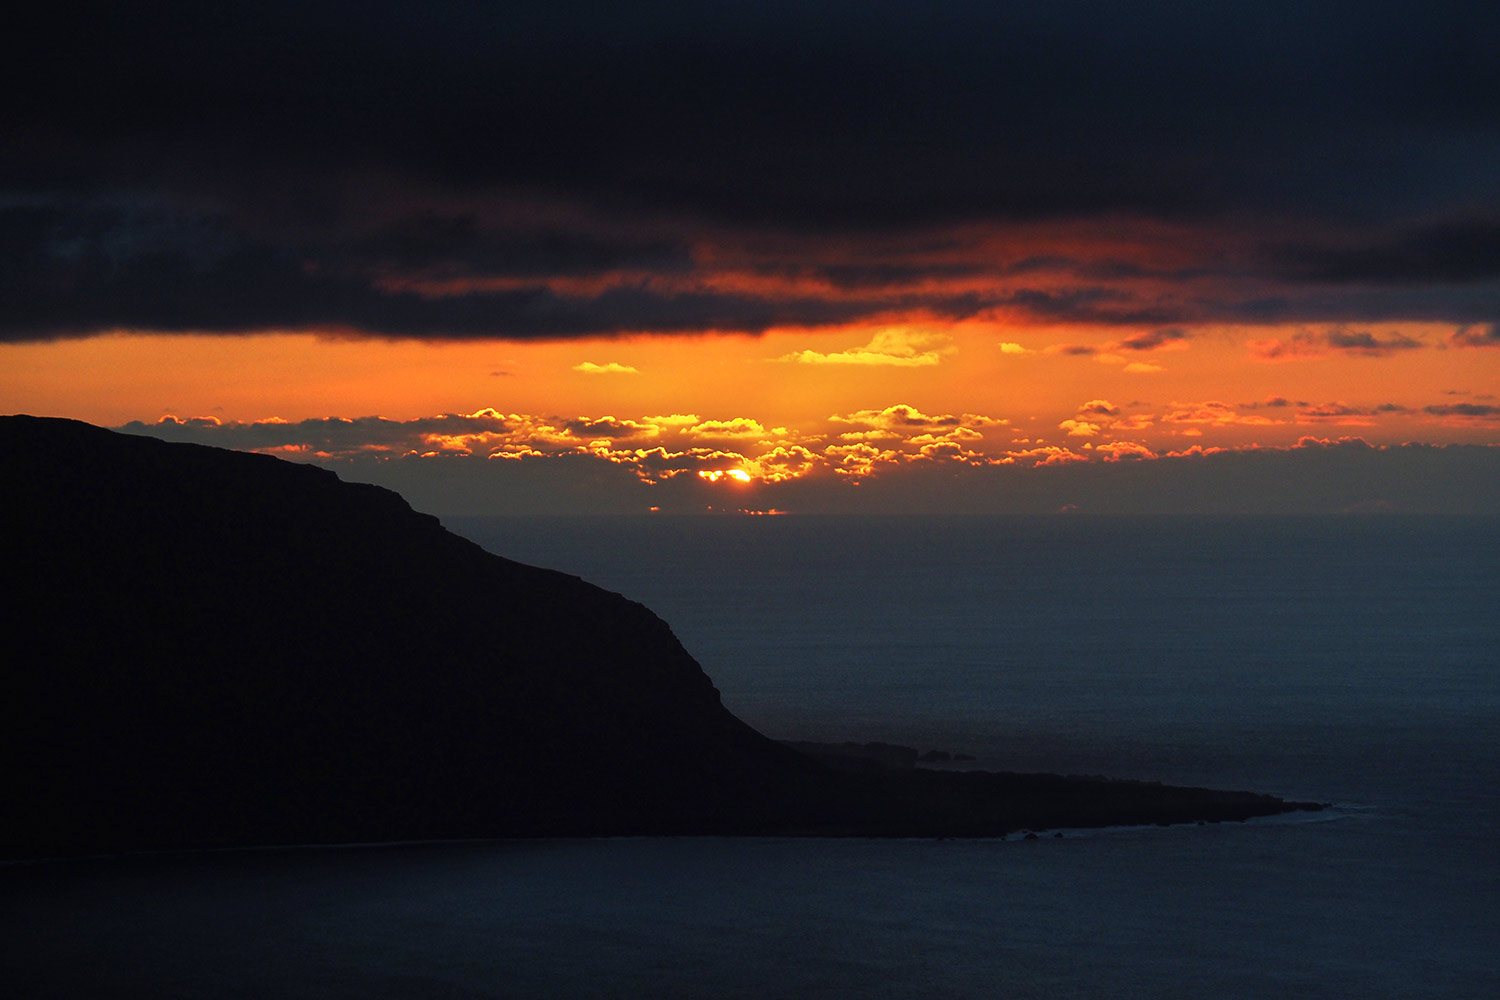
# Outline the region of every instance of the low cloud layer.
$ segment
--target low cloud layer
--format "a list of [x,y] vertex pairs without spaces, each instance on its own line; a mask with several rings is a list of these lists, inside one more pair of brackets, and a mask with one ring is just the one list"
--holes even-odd
[[[1187,400],[1158,404],[1087,399],[1051,431],[1022,426],[997,414],[929,412],[908,404],[831,414],[820,428],[794,430],[747,417],[676,413],[653,416],[561,416],[484,410],[399,421],[375,417],[247,422],[165,417],[155,423],[133,422],[121,430],[320,463],[350,475],[410,490],[437,512],[476,512],[468,490],[497,475],[523,495],[558,488],[554,502],[568,509],[592,504],[580,475],[603,477],[620,509],[692,509],[692,504],[800,510],[865,509],[868,496],[887,497],[877,509],[907,509],[919,483],[933,491],[919,509],[1032,510],[1013,498],[1040,495],[1033,479],[983,473],[1002,468],[1041,476],[1060,467],[1150,464],[1168,471],[1209,456],[1353,449],[1386,456],[1375,463],[1386,477],[1416,467],[1404,456],[1446,454],[1444,469],[1468,468],[1474,477],[1461,494],[1442,496],[1454,484],[1448,478],[1405,490],[1402,510],[1468,510],[1500,485],[1485,478],[1500,469],[1500,448],[1369,444],[1366,436],[1413,428],[1500,428],[1500,407],[1477,399],[1436,402],[1419,408],[1381,401],[1306,400],[1272,397],[1261,401]],[[1143,479],[1137,501],[1144,509],[1177,510],[1167,488],[1182,474],[1163,471],[1156,487]],[[1115,510],[1120,504],[1080,488],[1072,502]],[[1005,484],[1017,493],[980,498],[981,483]],[[1267,458],[1264,467],[1315,470],[1320,467]],[[1107,474],[1079,474],[1078,483],[1115,482]]]
[[[848,415],[850,426],[925,426],[931,434],[872,443],[777,445],[750,457],[731,448],[649,444],[662,427],[641,421],[636,440],[584,443],[554,422],[490,412],[409,422],[310,421],[285,425],[216,425],[209,421],[170,421],[125,429],[175,440],[247,444],[332,468],[345,478],[395,488],[420,510],[447,515],[499,514],[852,512],[1045,513],[1492,513],[1500,503],[1500,449],[1491,447],[1411,445],[1375,447],[1358,437],[1307,434],[1285,447],[1230,448],[1191,446],[1167,453],[1125,439],[1083,449],[1065,445],[1016,445],[1005,456],[982,459],[965,447],[974,417],[910,413]],[[342,450],[312,453],[314,444]],[[516,435],[525,435],[536,447],[522,445]],[[346,447],[363,436],[365,447]]]

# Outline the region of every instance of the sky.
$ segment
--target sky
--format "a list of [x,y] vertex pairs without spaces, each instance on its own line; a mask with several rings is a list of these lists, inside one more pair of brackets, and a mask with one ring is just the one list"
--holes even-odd
[[394,487],[433,513],[989,511],[1500,511],[1500,155],[1500,9],[1478,2],[971,3],[334,3],[256,3],[53,4],[1,42],[8,107],[0,131],[0,410],[69,417],[162,437],[264,451]]

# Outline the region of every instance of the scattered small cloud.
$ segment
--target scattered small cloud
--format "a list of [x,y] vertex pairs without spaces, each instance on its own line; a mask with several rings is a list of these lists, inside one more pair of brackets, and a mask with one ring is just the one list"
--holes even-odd
[[1430,405],[1423,408],[1423,412],[1433,416],[1454,419],[1454,422],[1465,423],[1488,423],[1500,421],[1500,405],[1465,403]]
[[1369,357],[1386,357],[1402,352],[1421,349],[1428,345],[1421,340],[1396,331],[1382,336],[1370,331],[1360,331],[1338,328],[1322,332],[1306,330],[1299,331],[1287,339],[1249,340],[1246,345],[1254,359],[1265,361],[1283,361],[1309,359],[1335,354],[1342,354]]
[[1339,351],[1374,357],[1381,357],[1407,350],[1420,349],[1425,346],[1422,341],[1398,332],[1382,338],[1368,331],[1334,330],[1325,334],[1325,340],[1329,347]]
[[896,404],[880,410],[864,410],[842,415],[834,415],[829,418],[830,422],[860,426],[870,429],[882,429],[897,428],[901,429],[968,426],[988,426],[1006,422],[974,414],[945,414],[929,415],[908,404]]
[[1380,418],[1392,415],[1408,415],[1418,412],[1405,405],[1392,402],[1371,405],[1357,405],[1337,400],[1321,404],[1298,403],[1296,417],[1298,422],[1329,422],[1352,426],[1375,426]]
[[1173,327],[1159,329],[1130,336],[1118,342],[1115,348],[1135,351],[1182,350],[1188,347],[1189,334],[1181,328]]
[[1070,343],[1053,344],[1045,348],[1043,353],[1075,356],[1112,355],[1119,351],[1144,352],[1186,350],[1189,346],[1190,335],[1184,328],[1168,327],[1134,334],[1119,340],[1110,341],[1096,346]]
[[1335,421],[1360,425],[1369,425],[1374,422],[1368,419],[1376,413],[1372,408],[1354,406],[1341,402],[1331,402],[1298,410],[1298,418],[1315,421]]
[[[1058,425],[1069,437],[1093,438],[1100,437],[1107,438],[1123,432],[1135,432],[1153,426],[1155,419],[1151,413],[1127,413],[1125,408],[1106,399],[1095,398],[1087,401],[1079,406],[1073,418],[1064,421]],[[1132,407],[1144,404],[1132,403]]]
[[1236,425],[1264,426],[1278,423],[1267,416],[1242,414],[1232,405],[1219,400],[1208,400],[1194,403],[1174,402],[1160,418],[1164,423],[1189,426],[1193,431],[1202,426],[1225,426]]
[[1462,348],[1491,348],[1500,347],[1500,322],[1484,325],[1468,325],[1455,330],[1446,341],[1450,346]]
[[865,345],[838,352],[827,353],[805,350],[781,356],[776,361],[809,364],[856,365],[910,367],[934,366],[940,363],[944,356],[955,353],[950,338],[944,335],[902,330],[887,330],[877,334]]
[[1303,436],[1293,446],[1297,449],[1325,449],[1372,450],[1372,446],[1364,438],[1356,436],[1346,436],[1335,439]]
[[572,370],[588,374],[639,374],[638,368],[614,362],[610,362],[602,365],[586,361],[574,366]]
[[1067,343],[1050,345],[1043,350],[1044,354],[1068,356],[1090,357],[1097,363],[1121,367],[1122,372],[1130,374],[1155,374],[1166,370],[1162,365],[1141,361],[1132,361],[1124,352],[1138,353],[1183,350],[1187,349],[1190,335],[1181,328],[1169,327],[1136,334],[1120,340],[1107,342],[1096,346]]
[[1097,456],[1102,456],[1103,460],[1111,462],[1146,460],[1152,460],[1158,457],[1157,452],[1145,445],[1137,442],[1127,441],[1117,441],[1097,445],[1094,450]]
[[786,428],[778,428],[772,433],[758,421],[750,418],[737,417],[729,420],[709,420],[701,422],[688,429],[687,433],[697,437],[728,438],[765,438],[768,434],[778,432],[783,436],[787,434]]
[[1259,340],[1249,340],[1245,343],[1253,359],[1264,361],[1275,361],[1294,360],[1320,356],[1325,353],[1317,336],[1309,331],[1299,331],[1289,338],[1284,340],[1271,339]]
[[632,420],[621,420],[611,416],[595,418],[580,418],[568,421],[563,425],[569,433],[579,438],[603,438],[618,439],[640,437],[655,437],[659,432],[659,428],[649,423]]
[[1012,461],[1029,461],[1034,467],[1057,466],[1090,461],[1089,457],[1062,446],[1043,445],[1038,447],[1010,452],[1007,456]]
[[671,414],[667,415],[650,416],[641,418],[642,422],[654,425],[663,428],[674,428],[689,427],[702,422],[702,418],[696,414]]

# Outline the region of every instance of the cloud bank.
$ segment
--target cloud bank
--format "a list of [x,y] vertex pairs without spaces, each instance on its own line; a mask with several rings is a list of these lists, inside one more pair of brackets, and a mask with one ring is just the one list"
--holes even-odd
[[[31,8],[34,27],[4,40],[7,104],[0,186],[0,341],[35,341],[121,331],[240,333],[304,329],[347,338],[536,339],[814,328],[917,317],[1120,326],[1119,351],[1166,349],[1211,323],[1453,323],[1457,347],[1492,341],[1500,284],[1500,75],[1490,42],[1500,31],[1494,4],[1386,2],[1376,10],[1327,1],[1183,4],[868,3],[853,17],[841,6],[564,2],[468,6],[273,0],[236,7],[170,1],[146,6],[93,3]],[[906,354],[877,349],[809,352],[833,364],[927,364],[928,347]],[[1376,337],[1320,349],[1383,352],[1407,348]]]

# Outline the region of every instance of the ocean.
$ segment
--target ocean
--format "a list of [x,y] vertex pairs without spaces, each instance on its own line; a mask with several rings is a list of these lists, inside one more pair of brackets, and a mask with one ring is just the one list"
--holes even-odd
[[973,767],[1108,775],[1253,790],[1332,803],[1327,812],[1229,825],[1068,832],[1035,840],[849,840],[656,838],[356,846],[98,858],[0,866],[0,969],[17,997],[889,997],[1493,998],[1500,995],[1500,681],[1500,519],[1423,519],[1381,515],[1319,518],[735,517],[449,519],[448,526],[501,555],[574,573],[646,604],[669,622],[739,716],[774,738],[892,742],[974,756]]

